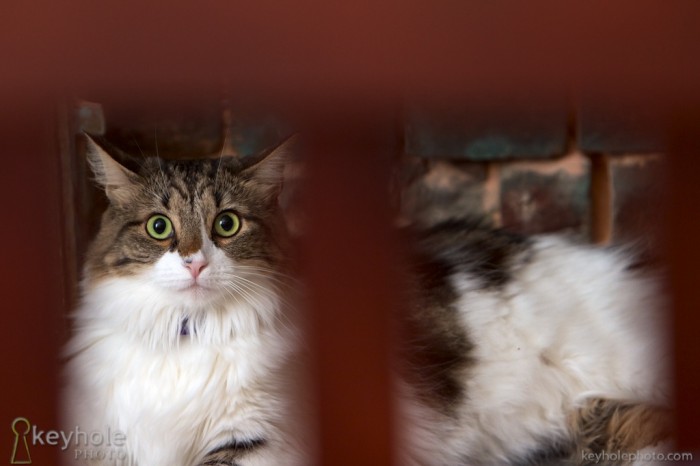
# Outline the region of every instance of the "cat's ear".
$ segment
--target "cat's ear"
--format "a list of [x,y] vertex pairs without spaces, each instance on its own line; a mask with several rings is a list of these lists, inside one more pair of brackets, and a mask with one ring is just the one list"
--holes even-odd
[[97,182],[104,190],[111,203],[122,204],[127,202],[131,199],[134,192],[134,187],[139,177],[134,173],[119,163],[109,154],[105,148],[89,135],[85,133],[87,141],[87,159]]
[[260,189],[264,191],[266,195],[276,197],[280,194],[285,176],[285,168],[293,153],[294,149],[298,143],[299,136],[295,134],[289,137],[276,147],[251,160],[249,166],[241,172],[250,177]]

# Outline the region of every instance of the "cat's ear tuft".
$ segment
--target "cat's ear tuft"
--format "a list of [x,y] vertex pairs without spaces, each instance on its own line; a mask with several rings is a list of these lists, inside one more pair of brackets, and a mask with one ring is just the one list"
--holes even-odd
[[248,174],[253,181],[270,196],[278,196],[281,191],[285,175],[285,168],[292,155],[294,150],[298,143],[299,136],[295,134],[286,139],[280,144],[271,150],[252,160],[252,164],[242,172]]
[[134,190],[134,186],[138,179],[137,175],[122,165],[113,158],[102,145],[97,142],[93,137],[84,132],[87,140],[87,160],[95,176],[96,181],[104,190],[108,198],[111,202],[119,204],[124,203],[129,201]]

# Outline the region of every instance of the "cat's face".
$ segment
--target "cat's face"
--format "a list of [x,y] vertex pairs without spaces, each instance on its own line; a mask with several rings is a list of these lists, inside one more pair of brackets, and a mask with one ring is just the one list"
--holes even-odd
[[230,157],[192,161],[168,161],[151,158],[142,161],[140,166],[127,168],[118,162],[94,141],[89,140],[89,159],[99,182],[104,188],[110,203],[103,217],[99,233],[89,252],[86,270],[89,284],[112,278],[133,278],[132,282],[164,292],[175,301],[188,305],[203,305],[227,299],[252,301],[263,292],[260,277],[274,275],[283,260],[284,225],[277,201],[282,176],[284,148],[278,148],[265,157],[244,162]]

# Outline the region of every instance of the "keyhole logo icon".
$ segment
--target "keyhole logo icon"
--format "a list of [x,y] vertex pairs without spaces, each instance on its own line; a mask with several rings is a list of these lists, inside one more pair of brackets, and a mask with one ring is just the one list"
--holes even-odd
[[31,425],[27,418],[19,417],[12,422],[12,430],[15,437],[10,463],[11,464],[32,464],[32,462],[27,441],[27,436],[31,430]]

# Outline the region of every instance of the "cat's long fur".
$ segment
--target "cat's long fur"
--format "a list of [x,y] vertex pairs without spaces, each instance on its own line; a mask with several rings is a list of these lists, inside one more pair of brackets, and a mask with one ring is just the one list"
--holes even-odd
[[[85,430],[118,429],[126,434],[125,456],[137,466],[256,465],[311,465],[308,446],[299,437],[305,407],[294,400],[296,336],[287,306],[289,288],[283,283],[286,249],[280,213],[274,203],[281,175],[281,151],[245,164],[239,161],[157,162],[151,158],[131,171],[118,163],[91,140],[89,156],[111,203],[87,260],[82,303],[76,314],[76,332],[69,348],[67,418]],[[651,446],[666,436],[668,380],[665,362],[665,323],[658,309],[662,303],[657,283],[629,269],[625,254],[574,245],[557,237],[524,238],[460,222],[447,222],[417,234],[406,278],[405,313],[398,318],[405,337],[399,373],[403,439],[401,464],[428,465],[584,463],[580,453],[614,448],[629,450]],[[179,294],[158,281],[163,275],[182,268],[183,257],[207,257],[212,276],[220,265],[222,283],[238,273],[247,283],[213,298]],[[213,218],[221,208],[235,208],[246,223],[239,236],[223,243],[208,231]],[[169,213],[179,234],[169,244],[155,244],[144,232],[145,218],[156,213]]]
[[[296,357],[294,328],[289,323],[290,286],[285,281],[284,227],[277,210],[276,195],[279,190],[283,147],[259,161],[242,162],[229,158],[196,162],[170,162],[149,159],[131,170],[117,163],[91,139],[89,156],[99,183],[104,186],[110,203],[86,263],[82,303],[75,315],[75,335],[69,345],[67,412],[68,425],[79,425],[83,431],[120,431],[127,437],[124,450],[105,452],[107,458],[125,458],[123,463],[141,466],[189,466],[224,458],[229,465],[238,456],[246,456],[246,464],[302,464],[289,422],[300,417],[292,412],[293,378],[288,376]],[[242,219],[241,231],[231,239],[215,238],[210,228],[216,215],[223,210],[234,210]],[[176,232],[170,240],[157,241],[147,235],[144,224],[154,212],[168,215]],[[209,289],[189,291],[178,288],[189,284],[189,276],[182,258],[203,256],[209,263],[200,278]]]
[[[586,451],[632,451],[653,445],[668,435],[667,397],[670,390],[665,348],[666,323],[660,310],[663,302],[657,282],[631,270],[625,253],[573,245],[559,237],[541,237],[525,240],[504,233],[490,232],[487,239],[483,230],[460,223],[448,222],[429,231],[418,241],[417,276],[423,285],[409,303],[418,322],[438,321],[451,323],[446,327],[432,327],[430,339],[422,342],[427,330],[408,331],[407,361],[425,352],[422,364],[414,364],[408,378],[417,382],[403,388],[407,393],[407,445],[419,444],[410,453],[417,464],[536,464],[564,460],[569,464],[580,464]],[[434,355],[436,345],[430,341],[443,341],[442,354]],[[606,405],[591,417],[591,405]],[[417,342],[411,343],[410,336],[418,334]],[[618,422],[624,410],[625,422]],[[452,385],[452,390],[437,390]]]

